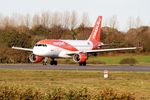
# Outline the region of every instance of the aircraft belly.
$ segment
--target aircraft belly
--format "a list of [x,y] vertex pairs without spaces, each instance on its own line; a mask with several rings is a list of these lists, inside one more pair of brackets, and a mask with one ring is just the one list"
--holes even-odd
[[60,49],[57,47],[50,45],[48,47],[48,55],[46,56],[51,57],[58,57],[59,53],[60,53]]

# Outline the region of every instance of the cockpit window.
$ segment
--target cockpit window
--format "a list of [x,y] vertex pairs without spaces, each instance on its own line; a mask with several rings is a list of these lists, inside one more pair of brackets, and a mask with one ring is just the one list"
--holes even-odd
[[45,44],[35,44],[35,46],[39,47],[43,46],[41,47],[47,47],[47,45]]

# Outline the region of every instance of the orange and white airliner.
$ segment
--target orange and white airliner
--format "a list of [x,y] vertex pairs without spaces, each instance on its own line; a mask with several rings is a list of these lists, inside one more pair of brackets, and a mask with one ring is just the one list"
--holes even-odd
[[33,49],[17,47],[12,46],[14,47],[11,48],[21,50],[30,51],[32,52],[30,56],[29,55],[29,60],[34,63],[37,63],[42,61],[42,59],[44,63],[43,63],[44,65],[47,64],[47,59],[50,58],[52,59],[50,63],[52,65],[57,65],[57,60],[56,62],[55,58],[68,58],[72,57],[74,62],[80,63],[78,64],[81,66],[86,66],[86,60],[88,59],[88,55],[94,53],[108,51],[125,50],[131,50],[136,49],[136,47],[122,48],[103,49],[101,49],[97,48],[104,45],[100,40],[101,25],[102,21],[102,16],[98,16],[97,20],[91,34],[90,35],[88,39],[88,40],[53,40],[46,39],[41,41],[37,42],[33,48]]

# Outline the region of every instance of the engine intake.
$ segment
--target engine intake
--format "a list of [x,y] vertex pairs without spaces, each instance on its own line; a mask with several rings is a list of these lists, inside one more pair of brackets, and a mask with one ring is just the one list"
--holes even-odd
[[33,53],[29,55],[29,58],[30,62],[35,63],[41,62],[43,59],[43,57],[35,55]]
[[73,56],[73,60],[76,62],[82,63],[86,61],[88,57],[87,56],[85,53],[81,53],[77,54],[74,54]]

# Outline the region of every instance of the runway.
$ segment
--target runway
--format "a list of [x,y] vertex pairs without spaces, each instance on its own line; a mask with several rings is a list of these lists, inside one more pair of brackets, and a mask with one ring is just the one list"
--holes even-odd
[[125,65],[127,66],[123,65],[116,65],[118,66],[112,65],[113,66],[109,65],[105,65],[107,66],[103,65],[102,66],[100,65],[89,65],[85,66],[71,65],[66,65],[50,66],[51,65],[44,66],[40,64],[17,64],[9,65],[11,64],[7,64],[3,65],[0,65],[0,69],[15,69],[30,70],[82,70],[97,71],[95,70],[100,71],[102,71],[106,69],[112,71],[143,71],[150,72],[150,66],[133,66]]

